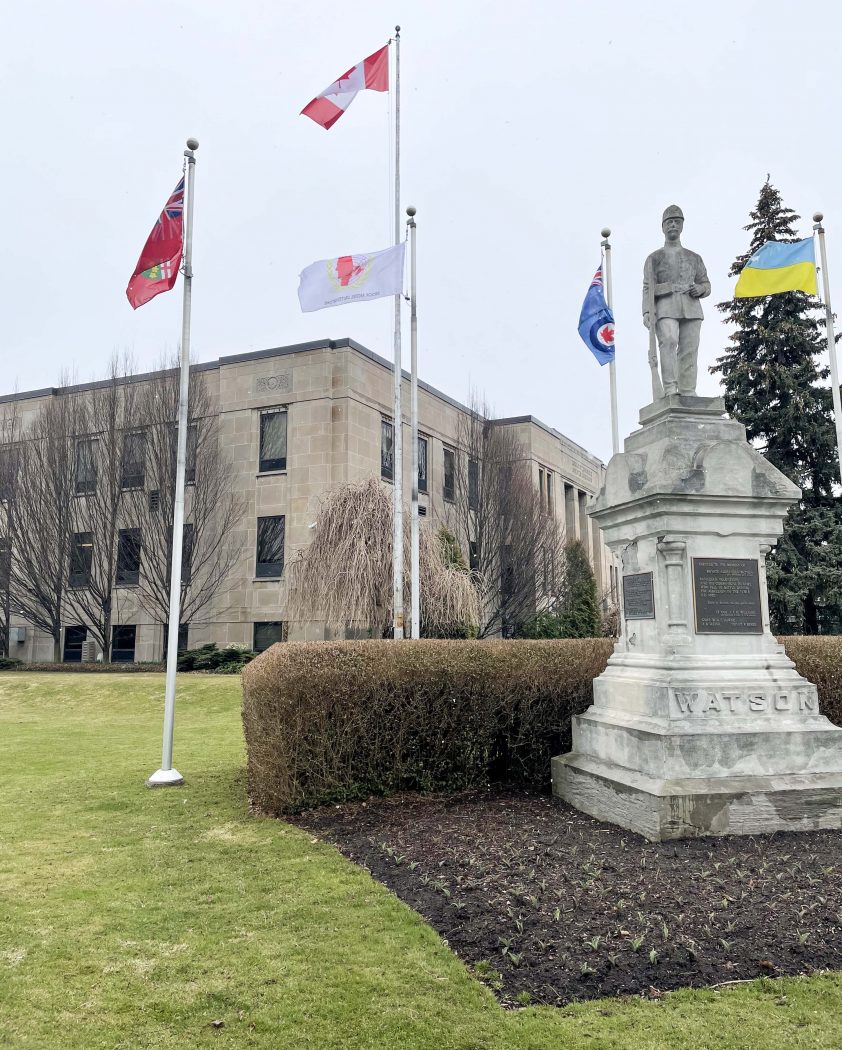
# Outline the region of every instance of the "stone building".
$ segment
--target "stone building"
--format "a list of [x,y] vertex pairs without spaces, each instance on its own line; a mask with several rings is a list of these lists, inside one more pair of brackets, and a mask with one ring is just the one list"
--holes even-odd
[[[321,496],[333,486],[373,476],[389,479],[392,432],[393,371],[390,363],[348,338],[317,341],[230,356],[198,365],[219,415],[219,440],[234,466],[234,485],[245,505],[240,527],[231,536],[239,551],[237,563],[200,623],[189,624],[187,643],[191,648],[212,641],[221,646],[232,642],[261,649],[280,639],[323,639],[323,625],[287,623],[284,566],[308,541]],[[606,548],[586,513],[586,502],[602,485],[605,465],[561,433],[530,416],[495,420],[496,425],[513,428],[530,460],[535,482],[569,535],[581,539],[592,558],[599,593],[607,593],[615,583]],[[458,449],[459,420],[467,408],[444,394],[419,381],[419,512],[426,522],[444,519],[447,501],[453,498],[453,465]],[[165,628],[144,610],[130,580],[115,589],[114,659],[145,661],[162,659]],[[53,640],[30,626],[12,611],[10,655],[29,661],[52,660]],[[68,623],[63,630],[62,651],[65,660],[97,658],[84,624]],[[56,391],[47,389],[0,397],[0,409],[13,403],[23,427]],[[404,482],[410,475],[409,425],[404,423]],[[404,412],[409,406],[409,381],[405,378]],[[155,373],[131,378],[130,382],[145,382]],[[91,385],[71,388],[82,395]]]

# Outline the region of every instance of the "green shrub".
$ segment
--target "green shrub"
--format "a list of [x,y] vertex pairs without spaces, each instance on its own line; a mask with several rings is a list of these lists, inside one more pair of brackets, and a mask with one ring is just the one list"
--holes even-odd
[[331,801],[405,789],[457,791],[485,784],[490,779],[510,781],[544,789],[549,785],[551,756],[570,749],[570,716],[588,708],[592,697],[592,679],[603,671],[614,644],[609,638],[541,642],[519,641],[385,641],[292,643],[271,648],[245,669],[243,717],[247,747],[249,788],[252,801],[265,812],[284,813]]
[[197,649],[187,650],[178,655],[177,664],[177,670],[185,672],[194,671],[206,671],[222,674],[232,674],[239,673],[243,667],[254,659],[257,654],[252,650],[233,644],[220,649],[212,642]]
[[16,658],[4,657],[0,657],[0,670],[14,670],[22,666],[22,661]]

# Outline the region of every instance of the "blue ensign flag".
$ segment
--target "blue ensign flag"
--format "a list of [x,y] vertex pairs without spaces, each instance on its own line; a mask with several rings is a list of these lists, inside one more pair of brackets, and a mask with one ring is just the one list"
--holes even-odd
[[612,311],[608,307],[604,299],[602,268],[601,264],[596,272],[586,295],[580,315],[578,330],[582,339],[602,366],[614,360],[615,355],[614,338],[614,320]]

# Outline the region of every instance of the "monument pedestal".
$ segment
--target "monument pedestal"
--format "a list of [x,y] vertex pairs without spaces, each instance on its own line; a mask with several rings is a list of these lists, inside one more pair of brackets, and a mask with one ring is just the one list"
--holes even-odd
[[799,498],[799,490],[746,442],[744,426],[725,417],[722,399],[670,395],[641,410],[641,428],[626,439],[624,452],[611,458],[604,487],[588,509],[622,567],[620,605],[622,632],[605,672],[594,681],[594,704],[573,722],[573,752],[552,759],[553,792],[584,812],[658,840],[696,836],[842,827],[842,731],[819,713],[816,688],[799,675],[770,630],[764,561],[779,536],[788,506]]

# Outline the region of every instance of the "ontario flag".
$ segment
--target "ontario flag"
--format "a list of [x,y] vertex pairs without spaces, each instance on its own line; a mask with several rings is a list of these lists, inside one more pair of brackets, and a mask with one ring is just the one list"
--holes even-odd
[[366,89],[384,92],[389,90],[389,74],[388,45],[386,45],[356,65],[326,88],[323,92],[306,105],[301,112],[326,129],[330,129],[343,114],[360,91]]
[[177,278],[182,257],[183,243],[184,177],[182,177],[166,204],[148,238],[126,289],[126,295],[133,309],[143,305],[162,292],[171,290]]
[[581,310],[578,327],[579,334],[601,366],[612,362],[615,356],[614,333],[614,317],[605,300],[604,294],[602,266],[600,265],[595,274],[589,287]]

